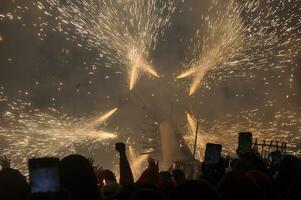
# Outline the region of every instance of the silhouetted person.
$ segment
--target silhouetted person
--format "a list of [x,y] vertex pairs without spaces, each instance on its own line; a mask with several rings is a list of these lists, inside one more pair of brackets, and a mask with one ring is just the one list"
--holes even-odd
[[119,195],[119,200],[127,200],[135,193],[140,190],[147,190],[158,191],[158,188],[154,186],[146,184],[134,183],[132,184],[130,184],[123,187],[122,188]]
[[215,164],[207,164],[204,162],[203,162],[201,167],[202,171],[202,174],[200,175],[200,179],[204,179],[205,180],[209,183],[214,186],[216,186],[222,177],[224,176],[225,172],[225,167],[222,160],[219,163]]
[[25,177],[17,170],[11,168],[11,160],[9,159],[5,156],[1,156],[0,159],[1,170],[0,173],[0,199],[3,200],[22,200],[26,198],[29,193],[29,186],[27,182]]
[[61,182],[64,189],[68,190],[70,194],[72,200],[100,200],[101,196],[97,186],[97,180],[93,168],[88,160],[84,157],[80,155],[69,155],[61,160],[60,165]]
[[175,182],[177,186],[178,185],[179,185],[185,182],[186,181],[186,177],[184,172],[183,171],[179,169],[176,169],[172,171],[172,175]]
[[266,174],[264,172],[260,171],[252,170],[254,171],[251,171],[247,172],[247,175],[253,179],[256,183],[259,188],[262,192],[266,200],[270,200],[275,199],[275,195],[273,183],[272,179]]
[[188,181],[176,187],[172,195],[171,196],[170,200],[180,200],[193,199],[212,200],[219,200],[218,194],[217,193],[213,187],[211,186],[206,182],[202,180],[196,181],[198,180],[194,180],[192,181]]
[[150,158],[148,161],[148,168],[142,172],[141,176],[139,178],[136,183],[140,184],[153,186],[158,187],[160,182],[159,171],[159,164],[154,159]]
[[234,200],[238,199],[249,200],[263,200],[264,198],[257,185],[253,180],[242,171],[231,171],[233,172],[229,172],[223,177],[218,185],[217,189],[220,196],[222,200]]
[[115,146],[116,151],[118,151],[119,152],[120,160],[119,164],[120,168],[120,179],[119,183],[123,186],[134,183],[134,180],[131,168],[128,160],[126,154],[126,148],[124,143],[116,143]]
[[159,173],[156,169],[152,168],[146,168],[148,169],[144,170],[139,178],[136,183],[141,184],[155,186],[157,186],[155,187],[159,186]]
[[118,183],[116,179],[115,175],[112,171],[108,170],[103,170],[100,175],[102,177],[99,177],[101,181],[104,181],[105,183],[101,188],[101,189],[102,198],[105,200],[112,200],[117,199],[121,189],[121,187]]
[[152,189],[141,189],[137,191],[128,199],[131,200],[163,200],[163,198],[161,194],[157,191]]
[[289,155],[285,155],[287,156],[284,156],[279,166],[278,174],[275,180],[276,185],[278,194],[281,197],[283,197],[287,195],[289,188],[298,173],[299,174],[301,171],[301,163],[300,159],[294,156]]
[[262,159],[258,157],[259,156],[254,153],[250,152],[243,155],[241,155],[240,159],[234,159],[236,160],[232,161],[231,166],[233,170],[240,170],[244,171],[257,170],[267,172],[266,167]]
[[0,199],[3,200],[22,200],[26,199],[26,198],[29,193],[29,186],[27,182],[26,183],[26,179],[18,170],[10,169],[4,169],[0,171]]
[[301,174],[297,174],[299,175],[296,175],[290,186],[287,194],[285,198],[285,200],[300,200],[301,198]]
[[164,199],[168,199],[170,196],[175,187],[175,183],[173,179],[171,174],[167,171],[163,171],[159,173],[159,185],[158,187],[161,193],[164,198]]

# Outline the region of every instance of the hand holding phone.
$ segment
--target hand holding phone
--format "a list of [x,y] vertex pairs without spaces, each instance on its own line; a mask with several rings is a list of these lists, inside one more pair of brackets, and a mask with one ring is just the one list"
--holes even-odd
[[241,132],[240,134],[239,132],[238,141],[238,146],[237,153],[240,154],[244,154],[250,152],[252,152],[252,133],[250,132]]
[[219,164],[221,159],[221,155],[222,147],[220,144],[207,143],[206,146],[204,162],[206,164]]
[[29,175],[31,191],[32,194],[55,193],[58,193],[61,189],[59,171],[59,159],[57,158],[37,158],[35,159],[30,159],[28,163],[29,171]]

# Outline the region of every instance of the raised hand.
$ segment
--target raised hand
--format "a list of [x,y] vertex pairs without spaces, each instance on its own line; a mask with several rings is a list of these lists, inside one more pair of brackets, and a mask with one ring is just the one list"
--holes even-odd
[[155,159],[149,158],[148,161],[148,167],[150,168],[154,168],[158,170],[159,172],[159,162],[154,160]]
[[103,170],[104,170],[103,167],[102,167],[98,165],[93,167],[95,175],[98,177],[102,174]]
[[7,169],[11,168],[11,160],[9,159],[4,155],[5,156],[1,156],[0,159],[0,164],[2,168],[3,169]]
[[92,167],[94,164],[94,159],[91,157],[89,157],[88,160]]
[[103,184],[103,178],[104,180],[103,171],[104,171],[103,167],[101,167],[98,165],[93,167],[95,175],[96,175],[98,183],[98,185],[100,188]]
[[121,143],[116,143],[115,146],[115,150],[122,154],[123,153],[125,153],[125,143],[119,142]]

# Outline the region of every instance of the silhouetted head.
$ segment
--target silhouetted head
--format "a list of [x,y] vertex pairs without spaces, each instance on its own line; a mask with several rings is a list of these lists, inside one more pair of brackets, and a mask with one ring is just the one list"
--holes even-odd
[[175,187],[175,183],[172,177],[171,173],[170,173],[167,171],[163,171],[159,173],[160,179],[159,183],[159,187],[158,187],[161,193],[164,198],[164,199],[168,199],[171,193],[174,189]]
[[110,182],[105,185],[101,186],[101,191],[102,199],[107,200],[116,200],[118,197],[121,190],[121,186],[116,182],[112,181],[114,182]]
[[300,200],[301,198],[301,189],[300,191],[301,185],[301,173],[297,175],[296,175],[292,183],[289,188],[288,194],[287,194],[285,199],[288,200]]
[[151,190],[155,190],[156,192],[157,187],[149,185],[150,184],[144,185],[146,184],[133,183],[135,184],[129,184],[121,188],[121,190],[119,194],[119,198],[117,199],[122,200],[127,200],[135,193],[140,190],[145,190],[143,189]]
[[88,160],[84,157],[80,155],[70,155],[61,160],[60,165],[61,181],[64,188],[70,192],[70,195],[73,200],[80,200],[84,199],[89,200],[99,200],[100,196],[97,185],[97,181],[92,167]]
[[286,195],[288,192],[290,186],[294,180],[297,174],[301,173],[301,163],[300,159],[294,156],[290,155],[285,155],[287,156],[284,156],[281,162],[280,162],[278,174],[277,179],[276,177],[277,190],[281,195],[286,196]]
[[139,184],[143,184],[147,185],[158,186],[159,184],[159,174],[157,170],[158,169],[150,168],[146,168],[148,169],[144,170],[137,182]]
[[186,177],[184,172],[183,171],[179,169],[176,169],[172,171],[172,175],[174,180],[177,185],[184,183],[186,181]]
[[5,169],[0,171],[0,199],[3,200],[22,200],[26,198],[26,197],[29,193],[29,186],[27,182],[26,183],[26,179],[18,170],[10,169]]
[[257,185],[264,195],[266,200],[270,199],[274,199],[275,196],[274,191],[273,184],[272,180],[268,175],[261,171],[256,171],[255,170],[247,172],[247,175],[253,179],[256,183]]
[[163,200],[163,198],[159,192],[155,190],[151,189],[140,189],[138,190],[128,199],[133,200]]
[[247,176],[245,172],[239,171],[234,171],[227,173],[221,180],[218,186],[218,191],[220,196],[222,200],[231,200],[235,199],[254,200],[260,200],[263,198],[259,189],[257,185],[254,180],[253,180],[248,176]]
[[218,194],[217,193],[213,187],[211,186],[206,182],[202,180],[197,181],[195,180],[191,181],[188,181],[176,187],[172,195],[171,196],[171,200],[176,200],[191,199],[192,196],[195,199],[214,200],[219,200]]
[[241,157],[241,158],[234,161],[231,166],[233,170],[239,170],[246,171],[255,170],[266,171],[265,165],[261,158],[259,158],[256,154],[252,153],[247,153],[242,156]]
[[285,155],[280,163],[279,170],[279,176],[283,176],[282,175],[287,178],[294,178],[294,176],[300,172],[301,172],[301,160],[298,158],[294,156],[290,155]]
[[115,174],[110,170],[106,169],[107,170],[103,170],[102,173],[103,177],[106,182],[117,182]]
[[168,171],[163,171],[159,173],[160,183],[172,182],[173,181],[172,176]]

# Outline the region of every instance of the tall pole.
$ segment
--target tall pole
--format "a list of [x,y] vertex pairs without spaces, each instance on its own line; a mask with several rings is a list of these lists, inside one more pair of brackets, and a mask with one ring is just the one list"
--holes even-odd
[[[296,134],[299,134],[299,123],[300,115],[301,107],[300,102],[301,104],[300,98],[301,96],[299,90],[300,84],[296,84],[296,82],[298,83],[296,79],[294,82],[294,88],[296,88],[296,97],[295,95],[296,99],[296,105],[297,103],[296,110]],[[296,74],[300,73],[299,72],[299,71],[298,69]],[[301,66],[301,65],[300,65],[299,69]],[[301,59],[299,60],[301,61]],[[299,63],[301,64],[301,62]]]
[[193,156],[196,160],[196,149],[197,145],[198,133],[199,125],[199,121],[197,121],[196,130],[195,135],[194,148],[193,152]]

